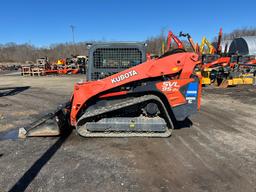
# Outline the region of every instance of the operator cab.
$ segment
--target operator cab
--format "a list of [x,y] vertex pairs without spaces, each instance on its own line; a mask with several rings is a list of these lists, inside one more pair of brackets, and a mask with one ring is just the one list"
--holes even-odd
[[135,66],[146,61],[146,47],[144,43],[123,43],[125,42],[119,43],[100,43],[92,44],[89,49],[89,56],[87,70],[87,80],[91,81],[95,80],[102,79],[109,76],[124,70]]

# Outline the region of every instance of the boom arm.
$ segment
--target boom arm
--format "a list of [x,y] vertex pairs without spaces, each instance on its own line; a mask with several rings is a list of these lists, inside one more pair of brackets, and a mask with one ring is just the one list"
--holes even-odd
[[201,55],[204,51],[205,44],[208,48],[208,50],[210,54],[214,54],[216,51],[212,44],[205,38],[207,37],[203,37],[201,42],[200,49],[200,51]]
[[221,46],[222,34],[222,28],[220,28],[219,35],[218,36],[217,49],[217,54],[220,54],[222,50]]
[[173,39],[177,45],[179,49],[184,49],[184,47],[182,43],[179,39],[179,38],[174,35],[170,30],[168,34],[167,41],[166,50],[164,51],[168,51],[170,49],[172,40]]
[[194,42],[190,34],[188,33],[185,34],[185,33],[180,32],[179,36],[182,37],[180,36],[187,37],[188,40],[194,52],[197,52],[197,46]]

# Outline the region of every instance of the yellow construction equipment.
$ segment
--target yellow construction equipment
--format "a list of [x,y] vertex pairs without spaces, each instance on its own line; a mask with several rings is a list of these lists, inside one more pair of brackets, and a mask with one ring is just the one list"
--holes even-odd
[[231,79],[228,80],[228,84],[229,86],[244,85],[251,85],[255,83],[255,76],[254,78],[253,74],[245,74],[238,77],[235,77]]
[[56,64],[59,65],[64,65],[65,64],[65,60],[60,58],[61,59],[58,59]]
[[[200,53],[203,54],[212,54],[216,53],[216,51],[213,45],[207,40],[205,36],[202,38],[201,44],[199,48]],[[208,49],[206,51],[205,49],[205,45]]]
[[211,78],[211,70],[213,69],[207,68],[201,71],[202,79],[202,85],[210,85],[212,83]]

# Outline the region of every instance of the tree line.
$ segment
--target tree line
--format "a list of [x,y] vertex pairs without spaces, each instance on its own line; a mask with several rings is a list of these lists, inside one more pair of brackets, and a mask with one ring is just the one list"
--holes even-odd
[[57,44],[51,45],[50,47],[46,48],[38,48],[32,45],[28,44],[23,44],[7,43],[9,44],[0,45],[0,62],[17,62],[24,63],[28,61],[36,62],[36,59],[44,57],[48,57],[50,61],[55,61],[60,58],[67,58],[72,56],[70,55],[87,55],[87,44],[85,43],[79,43],[73,44],[69,43]]
[[[256,27],[252,27],[250,28],[246,28],[236,29],[229,33],[223,33],[223,35],[222,39],[225,40],[232,40],[239,37],[244,36],[256,36]],[[214,41],[216,42],[218,37],[216,35],[213,40]]]
[[[37,58],[48,57],[50,61],[55,61],[60,58],[64,58],[71,57],[71,55],[87,55],[88,53],[87,42],[74,43],[76,44],[68,43],[54,44],[46,48],[39,48],[29,44],[16,44],[14,43],[0,44],[0,62],[14,62],[25,63],[26,61],[30,61],[35,62]],[[166,41],[166,33],[162,29],[159,34],[155,36],[147,38],[145,41],[147,45],[147,52],[155,54],[161,54],[162,42]],[[242,29],[237,29],[229,33],[223,33],[223,40],[231,40],[238,37],[243,36],[256,36],[256,28],[240,28]],[[182,40],[185,46],[186,50],[192,50],[187,40]],[[217,39],[217,35],[213,40],[216,41]],[[175,49],[175,44],[173,44],[173,45]]]

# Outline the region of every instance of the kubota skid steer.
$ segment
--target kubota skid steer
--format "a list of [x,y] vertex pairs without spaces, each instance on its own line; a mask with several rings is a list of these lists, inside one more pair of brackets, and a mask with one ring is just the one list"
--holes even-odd
[[27,136],[49,136],[58,135],[75,127],[80,136],[91,137],[122,137],[135,136],[158,137],[169,137],[174,126],[175,122],[184,120],[199,109],[200,104],[201,86],[199,77],[195,75],[194,70],[195,66],[199,63],[198,54],[183,52],[173,50],[158,59],[150,60],[136,66],[100,80],[78,83],[75,85],[73,94],[69,102],[60,109],[53,113],[41,119],[30,126],[19,129],[19,136],[23,138]]

